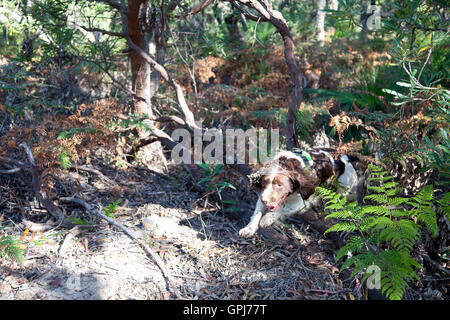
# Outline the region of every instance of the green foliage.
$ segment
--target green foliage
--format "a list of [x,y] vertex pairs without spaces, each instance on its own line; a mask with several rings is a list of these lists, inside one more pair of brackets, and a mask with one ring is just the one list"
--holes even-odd
[[438,207],[437,209],[438,213],[442,215],[448,219],[449,221],[450,219],[450,192],[446,192],[437,202]]
[[[351,256],[344,261],[341,271],[347,268],[353,267],[352,277],[372,265],[378,266],[381,271],[381,291],[390,299],[401,299],[408,285],[407,281],[418,279],[415,269],[421,267],[411,256],[413,247],[419,240],[424,225],[435,237],[437,233],[437,224],[436,213],[433,207],[433,186],[426,186],[415,196],[410,198],[399,196],[400,188],[385,171],[378,167],[369,165],[371,176],[370,180],[371,184],[368,188],[372,193],[364,197],[365,205],[360,205],[356,202],[349,203],[343,195],[322,187],[317,188],[317,192],[321,195],[325,202],[325,219],[334,218],[338,221],[325,232],[343,232],[352,234],[349,240],[336,254],[336,261],[350,254]],[[445,195],[438,203],[448,212],[448,195]],[[364,280],[369,276],[365,275]]]
[[22,247],[22,243],[19,238],[11,235],[7,235],[9,236],[4,236],[0,237],[0,258],[6,258],[14,261],[20,265],[24,264],[23,263],[24,257],[23,259],[24,250]]
[[63,148],[59,156],[59,159],[60,165],[63,170],[68,170],[71,166],[72,165],[70,159],[70,154]]
[[105,215],[111,218],[115,218],[114,213],[118,208],[118,207],[120,200],[121,199],[119,199],[108,205],[108,207],[102,209],[104,210]]
[[[218,178],[218,175],[224,172],[223,164],[215,164],[197,163],[197,167],[198,166],[203,169],[204,177],[198,182],[201,184],[206,184],[207,186],[206,192],[210,193],[217,192],[221,203],[222,212],[228,212],[239,211],[239,208],[234,207],[235,203],[234,201],[226,201],[222,200],[221,192],[227,188],[234,190],[236,190],[236,187],[228,181],[221,181],[217,182]],[[225,208],[225,205],[232,206]]]
[[127,118],[123,119],[121,119],[118,123],[119,127],[123,128],[127,128],[134,127],[141,129],[148,129],[150,128],[146,125],[145,121],[149,119],[149,115],[147,114],[138,114],[132,113],[134,114],[129,114]]
[[78,133],[83,132],[95,133],[96,131],[96,129],[91,127],[86,127],[84,128],[73,128],[69,130],[61,132],[57,137],[59,139],[66,139]]
[[84,219],[80,218],[68,217],[68,220],[74,224],[77,225],[87,225],[90,223],[88,222]]

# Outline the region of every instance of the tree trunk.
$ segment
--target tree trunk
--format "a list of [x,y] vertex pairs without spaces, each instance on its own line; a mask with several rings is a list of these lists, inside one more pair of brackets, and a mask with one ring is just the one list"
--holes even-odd
[[361,0],[361,6],[362,10],[360,16],[360,23],[362,28],[360,34],[360,39],[365,42],[367,39],[367,34],[368,30],[367,25],[367,20],[369,16],[369,14],[367,14],[368,5],[368,1],[366,0]]
[[[150,118],[154,118],[150,103],[150,87],[151,89],[150,80],[150,65],[144,60],[140,54],[133,50],[130,54],[130,59],[132,75],[132,89],[139,98],[135,98],[133,102],[134,108],[134,112],[141,114],[147,114]],[[150,42],[149,35],[141,30],[141,27],[139,19],[139,14],[140,8],[143,8],[146,4],[148,0],[130,0],[128,3],[127,22],[129,35],[133,42],[148,53],[150,49]]]
[[326,1],[327,0],[316,0],[317,9],[316,22],[316,41],[320,43],[321,44],[323,44],[325,37],[325,32],[324,28],[325,22],[325,12],[322,10],[325,9]]
[[338,10],[339,5],[339,1],[337,0],[330,0],[329,6],[331,10]]
[[[150,54],[156,57],[155,61],[161,65],[165,64],[164,63],[165,59],[166,47],[164,42],[158,40],[156,34],[150,42]],[[150,83],[150,87],[149,98],[150,99],[156,94],[158,90],[160,85],[161,77],[159,73],[151,69]]]

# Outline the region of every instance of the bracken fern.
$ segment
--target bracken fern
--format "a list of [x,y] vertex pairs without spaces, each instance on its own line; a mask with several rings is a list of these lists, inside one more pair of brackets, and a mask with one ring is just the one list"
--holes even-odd
[[[367,189],[373,193],[364,197],[364,204],[360,205],[356,202],[348,203],[347,199],[340,194],[323,187],[318,187],[317,191],[325,201],[325,219],[334,218],[338,221],[325,232],[349,232],[351,236],[344,246],[337,251],[336,261],[348,255],[340,270],[353,267],[352,277],[372,265],[377,266],[381,271],[380,290],[389,299],[402,299],[409,282],[418,279],[415,269],[422,267],[412,258],[411,253],[414,245],[420,238],[423,225],[435,236],[437,232],[436,213],[432,206],[433,198],[433,186],[426,186],[415,196],[410,198],[399,196],[401,189],[383,169],[369,164],[371,186]],[[448,196],[438,201],[439,209],[448,213]],[[367,279],[370,274],[364,273],[363,280]]]
[[9,235],[8,236],[4,236],[0,237],[0,258],[6,258],[14,261],[21,265],[23,264],[23,256],[24,250],[21,244],[22,244],[20,240],[16,237]]

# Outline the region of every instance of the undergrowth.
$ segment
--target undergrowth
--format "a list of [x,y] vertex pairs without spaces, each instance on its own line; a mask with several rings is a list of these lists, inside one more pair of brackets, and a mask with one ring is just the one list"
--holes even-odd
[[[340,270],[353,268],[351,278],[372,266],[378,267],[380,271],[380,280],[379,289],[388,299],[397,300],[402,299],[410,281],[419,280],[416,270],[423,268],[413,257],[413,247],[420,240],[422,232],[426,227],[435,237],[437,233],[437,226],[436,211],[433,204],[434,196],[433,186],[427,185],[415,196],[410,198],[399,196],[401,189],[398,183],[394,182],[387,172],[376,166],[369,165],[371,176],[370,180],[371,184],[368,188],[372,193],[364,197],[364,204],[360,205],[356,202],[349,203],[346,197],[329,189],[321,187],[317,188],[317,192],[322,196],[325,202],[325,219],[334,218],[339,221],[324,233],[333,231],[351,234],[350,238],[342,248],[336,253],[336,261],[347,256]],[[449,195],[447,192],[437,203],[439,212],[449,218]],[[363,275],[363,281],[368,280],[370,273],[366,271]]]

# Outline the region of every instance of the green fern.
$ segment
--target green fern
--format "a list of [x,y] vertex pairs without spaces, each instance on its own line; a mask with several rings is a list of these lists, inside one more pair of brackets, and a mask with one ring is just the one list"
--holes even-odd
[[[373,184],[367,188],[371,193],[364,198],[365,205],[360,205],[356,202],[349,203],[345,197],[326,188],[318,187],[316,191],[324,199],[326,219],[333,218],[338,221],[325,232],[343,232],[353,234],[344,246],[337,251],[336,261],[348,256],[341,267],[341,271],[347,268],[353,268],[351,277],[365,270],[373,264],[381,270],[381,291],[388,299],[402,299],[409,282],[418,278],[415,270],[422,267],[410,256],[414,245],[419,241],[423,226],[430,230],[433,235],[437,234],[436,212],[433,208],[433,189],[430,185],[425,187],[415,196],[410,198],[399,196],[401,190],[388,174],[380,168],[373,165],[369,165],[371,176],[369,180]],[[438,202],[439,210],[448,212],[449,196],[445,195]],[[364,273],[363,280],[367,279],[369,275]]]
[[5,258],[5,257],[16,262],[20,265],[23,265],[23,260],[24,260],[23,256],[24,250],[20,245],[21,245],[21,241],[16,237],[9,235],[10,236],[6,236],[0,237],[0,258]]
[[71,166],[72,165],[70,159],[70,154],[63,148],[59,156],[59,159],[60,165],[63,170],[68,170]]
[[437,202],[438,207],[437,209],[438,213],[439,213],[445,217],[449,220],[450,220],[450,192],[448,192],[442,196]]

